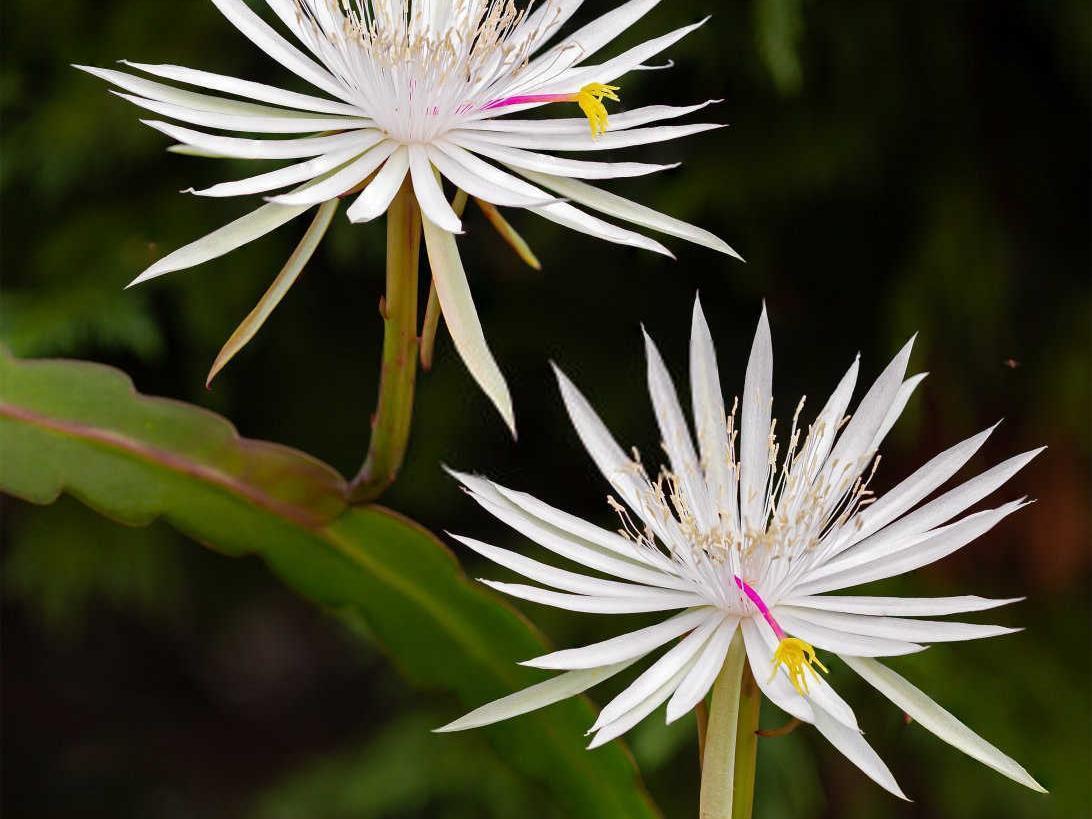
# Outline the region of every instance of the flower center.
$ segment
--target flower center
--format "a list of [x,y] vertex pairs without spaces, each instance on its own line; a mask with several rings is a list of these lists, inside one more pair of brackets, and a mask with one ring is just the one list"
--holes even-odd
[[753,603],[773,630],[780,641],[774,653],[770,681],[776,676],[780,666],[784,665],[793,687],[802,697],[808,693],[808,682],[805,669],[818,680],[816,666],[825,673],[829,673],[824,664],[817,658],[814,648],[804,640],[794,637],[789,637],[773,616],[770,610],[756,590],[736,574],[734,580],[736,584]]
[[491,101],[483,107],[484,111],[504,107],[529,103],[558,102],[576,102],[588,120],[593,139],[605,133],[609,124],[607,110],[602,100],[621,101],[616,93],[621,87],[593,82],[582,87],[578,92],[569,94],[536,94],[507,97]]

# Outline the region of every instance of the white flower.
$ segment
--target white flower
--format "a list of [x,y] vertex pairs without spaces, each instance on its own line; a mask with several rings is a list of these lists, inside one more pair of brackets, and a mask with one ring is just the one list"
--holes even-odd
[[920,652],[926,643],[976,639],[1012,632],[1010,628],[916,618],[983,610],[1013,602],[972,597],[914,598],[833,595],[826,593],[903,574],[942,559],[981,535],[1027,502],[1022,499],[952,520],[999,487],[1041,450],[1020,454],[922,504],[974,455],[993,427],[942,452],[879,499],[868,488],[876,451],[923,375],[904,378],[912,341],[907,343],[863,397],[851,419],[845,418],[859,370],[855,360],[806,432],[797,426],[804,402],[800,401],[785,445],[778,444],[771,415],[772,349],[766,313],[762,313],[746,372],[737,438],[734,410],[726,414],[712,340],[699,303],[694,304],[690,370],[696,449],[671,379],[653,342],[646,336],[649,390],[669,464],[654,481],[619,447],[584,398],[564,375],[557,373],[565,404],[584,446],[621,501],[609,500],[623,521],[620,533],[607,531],[525,494],[471,475],[457,475],[472,497],[489,512],[548,551],[611,579],[566,570],[465,537],[457,538],[471,549],[542,586],[482,581],[515,597],[568,610],[606,614],[678,611],[663,622],[595,644],[551,653],[523,664],[567,672],[481,708],[439,730],[457,730],[492,723],[584,691],[670,643],[670,647],[602,710],[591,730],[593,748],[622,734],[667,701],[668,723],[687,713],[708,694],[738,628],[758,685],[771,702],[815,728],[874,780],[901,798],[902,793],[887,767],[863,738],[852,709],[825,681],[823,651],[837,656],[919,723],[949,743],[1026,786],[1042,790],[1022,767],[978,736],[899,675],[873,658]]
[[[630,0],[549,46],[555,35],[581,5],[581,0],[546,0],[522,11],[510,0],[265,0],[304,50],[290,42],[240,0],[212,0],[225,17],[265,53],[322,93],[316,96],[182,66],[122,62],[145,74],[229,96],[201,94],[117,70],[78,66],[120,88],[119,96],[160,116],[206,129],[273,135],[258,139],[219,135],[159,120],[144,122],[179,142],[176,152],[230,158],[301,161],[251,177],[189,192],[216,197],[267,194],[268,204],[157,261],[135,279],[132,285],[216,258],[267,233],[313,207],[351,196],[348,217],[356,223],[382,216],[407,177],[425,218],[426,243],[441,302],[457,347],[478,380],[502,410],[508,394],[484,341],[452,235],[461,232],[461,220],[442,189],[440,177],[486,204],[525,208],[564,226],[605,240],[672,255],[659,241],[601,219],[571,203],[635,225],[680,237],[733,256],[736,252],[713,234],[580,181],[639,176],[675,166],[567,158],[556,153],[609,150],[670,140],[721,126],[712,124],[656,125],[701,109],[710,102],[683,107],[655,105],[622,112],[609,120],[603,100],[617,100],[615,81],[680,40],[702,23],[682,27],[596,64],[589,60],[658,4],[659,0]],[[576,102],[585,117],[523,119],[505,116],[556,102]]]

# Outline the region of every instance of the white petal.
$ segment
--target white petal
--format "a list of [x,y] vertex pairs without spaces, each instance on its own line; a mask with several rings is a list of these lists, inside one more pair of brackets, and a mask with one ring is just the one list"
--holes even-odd
[[803,469],[805,477],[801,484],[803,491],[809,488],[824,466],[853,394],[859,370],[859,354],[838,384],[811,427],[800,456],[794,463],[792,472],[795,479],[797,468]]
[[631,598],[615,596],[608,597],[579,595],[555,592],[521,584],[513,584],[481,579],[480,582],[514,597],[575,612],[613,614],[656,612],[707,605],[708,601],[696,593],[668,591],[648,588],[635,587],[635,596]]
[[606,530],[549,505],[527,493],[515,491],[493,483],[499,493],[525,513],[554,528],[567,537],[606,550],[631,561],[656,568],[661,574],[670,576],[660,581],[687,583],[676,576],[679,567],[659,551],[641,547],[617,533]]
[[769,438],[771,429],[773,356],[771,335],[766,310],[763,306],[747,366],[741,408],[740,447],[740,500],[741,518],[744,530],[761,531],[764,527],[764,515],[767,497],[767,482],[770,469],[769,458]]
[[309,209],[310,205],[289,207],[280,205],[267,204],[169,254],[149,267],[128,285],[130,287],[168,273],[195,266],[223,255],[268,233]]
[[526,44],[528,53],[533,53],[554,35],[582,5],[583,0],[554,0],[554,2],[540,3],[524,20],[516,30],[512,32],[509,42],[514,48]]
[[1031,789],[1043,793],[1047,792],[1022,766],[985,740],[900,675],[875,660],[844,656],[846,664],[923,727],[949,744],[1007,777]]
[[572,151],[601,151],[664,142],[723,127],[719,124],[700,123],[691,125],[657,126],[617,131],[609,131],[594,138],[589,131],[574,135],[542,133],[538,134],[503,134],[460,128],[450,132],[449,137],[452,141],[461,142],[468,140],[488,142],[493,145],[521,148],[533,150]]
[[[749,663],[756,682],[766,697],[783,711],[800,720],[810,723],[814,721],[814,713],[811,706],[793,687],[783,670],[773,675],[773,647],[776,643],[771,631],[769,636],[772,643],[768,642],[758,624],[752,618],[744,618],[740,622]],[[763,628],[768,629],[767,625],[763,622]]]
[[602,579],[557,568],[521,555],[515,552],[490,545],[472,538],[451,534],[452,537],[497,564],[510,569],[529,579],[557,589],[578,594],[632,597],[644,588],[633,584]]
[[692,667],[696,660],[692,659],[684,665],[669,679],[655,691],[629,711],[620,716],[617,720],[602,726],[588,746],[589,750],[599,747],[626,732],[650,714],[668,698]]
[[573,179],[527,171],[523,171],[523,176],[573,201],[612,217],[646,228],[679,238],[742,260],[740,256],[727,243],[708,231],[612,193]]
[[815,578],[889,554],[921,540],[921,536],[934,527],[944,523],[996,490],[1045,448],[1040,448],[1011,458],[956,487],[856,544],[835,562],[815,574]]
[[900,387],[892,404],[879,429],[870,444],[869,449],[874,451],[878,448],[898,419],[916,388],[927,375],[927,373],[922,373],[913,376],[905,381]]
[[631,0],[604,14],[597,15],[595,19],[561,41],[538,60],[542,64],[551,65],[558,60],[563,60],[566,67],[589,58],[596,52],[619,36],[658,4],[661,0]]
[[924,650],[924,646],[903,640],[891,639],[863,635],[819,625],[802,616],[798,617],[778,606],[774,610],[774,616],[787,632],[802,639],[818,648],[837,653],[850,653],[856,656],[899,656],[918,652]]
[[709,606],[685,611],[666,620],[648,627],[586,646],[553,652],[521,663],[528,666],[546,669],[565,669],[569,670],[598,667],[607,664],[639,658],[693,629],[716,613]]
[[589,179],[609,179],[641,176],[677,167],[678,163],[668,165],[628,162],[596,162],[570,159],[543,154],[491,143],[464,134],[459,136],[459,143],[468,149],[522,171],[529,170],[568,178]]
[[666,722],[671,723],[695,708],[699,702],[703,700],[712,686],[724,663],[730,645],[739,623],[739,617],[729,616],[722,620],[691,669],[679,684],[668,703]]
[[408,146],[410,171],[415,194],[425,219],[447,233],[462,233],[461,220],[452,208],[445,195],[429,160],[427,151],[423,145],[412,144]]
[[429,261],[443,314],[457,351],[474,379],[492,402],[515,436],[515,422],[511,397],[506,383],[485,339],[469,287],[453,234],[437,226],[425,217],[423,224]]
[[844,548],[860,541],[897,518],[950,478],[979,450],[996,426],[995,425],[937,455],[861,512],[853,526],[847,528],[848,536]]
[[271,202],[287,205],[302,204],[313,204],[337,197],[352,189],[369,176],[392,155],[398,146],[394,141],[388,140],[373,147],[347,165],[320,182],[297,191],[270,198]]
[[647,363],[647,382],[662,440],[676,478],[681,482],[680,488],[700,530],[706,533],[715,527],[717,518],[709,498],[704,479],[674,384],[652,339],[644,332]]
[[678,673],[679,669],[689,664],[700,652],[723,619],[723,615],[717,609],[709,609],[707,619],[664,654],[603,708],[591,730],[596,731],[607,724],[615,721],[642,702]]
[[295,109],[337,115],[363,115],[362,110],[357,106],[290,91],[261,83],[175,65],[141,63],[123,60],[124,64],[150,74],[172,80]]
[[[185,90],[116,70],[80,65],[73,65],[78,69],[103,79],[118,87],[147,99],[199,111],[257,117],[296,117],[306,119],[317,117],[314,112],[300,111],[272,107],[249,102],[218,97]],[[365,115],[358,110],[349,110],[348,115],[358,119]]]
[[665,511],[651,507],[647,500],[652,495],[652,487],[631,459],[627,457],[584,397],[562,372],[555,366],[555,372],[569,416],[585,448],[603,475],[625,502],[663,541],[676,542],[672,536],[677,532],[677,524]]
[[627,668],[634,660],[627,661],[594,669],[567,672],[482,706],[434,731],[439,732],[460,731],[484,726],[527,713],[579,694]]
[[564,87],[579,88],[590,82],[610,83],[663,51],[703,25],[709,18],[707,17],[697,23],[682,27],[636,46],[601,64],[590,66],[582,66],[571,72],[567,72],[554,83],[559,89]]
[[859,732],[852,730],[819,707],[815,707],[815,726],[833,746],[875,782],[888,791],[901,799],[910,801],[902,791],[888,768]]
[[900,641],[930,643],[978,639],[1009,634],[1020,630],[1001,626],[943,621],[935,621],[830,612],[804,608],[797,608],[779,604],[777,608],[778,612],[787,612],[800,620],[842,632],[892,639]]
[[[464,123],[461,129],[524,134],[553,134],[582,135],[586,133],[589,127],[586,117],[571,117],[551,119],[486,119]],[[610,115],[610,131],[617,131],[683,116],[702,109],[721,100],[710,100],[699,104],[684,106],[650,105]]]
[[[514,529],[545,548],[579,564],[632,582],[684,591],[690,590],[693,584],[668,572],[651,568],[649,563],[638,563],[629,558],[627,553],[606,551],[597,544],[561,530],[512,503],[508,496],[495,492],[486,495],[476,490],[471,495],[484,509]],[[631,542],[629,554],[635,551]],[[466,481],[464,476],[457,476],[462,480]],[[620,559],[616,554],[621,554],[624,559]]]
[[371,120],[360,117],[341,117],[306,114],[288,111],[278,116],[246,113],[226,113],[191,108],[171,103],[156,101],[121,92],[110,92],[138,106],[170,118],[206,127],[240,131],[274,133],[302,133],[365,128],[374,125]]
[[443,145],[428,145],[428,156],[434,166],[457,187],[465,191],[470,195],[499,206],[520,207],[541,206],[558,200],[544,194],[540,196],[530,196],[495,183],[472,171],[445,150]]
[[735,471],[730,462],[726,415],[713,341],[698,298],[696,298],[693,310],[690,352],[690,374],[693,413],[706,480],[712,501],[731,531],[738,531],[738,494],[736,484]]
[[372,220],[386,212],[405,179],[409,169],[408,152],[404,146],[395,150],[390,157],[348,209],[346,213],[351,222],[358,223]]
[[1025,598],[991,599],[973,596],[917,598],[830,595],[826,596],[804,596],[789,599],[780,604],[820,610],[879,616],[937,616],[986,610],[1021,601]]
[[345,89],[328,71],[299,51],[268,25],[241,0],[212,0],[222,14],[259,48],[282,65],[319,88],[341,99],[352,102]]
[[345,150],[366,144],[375,138],[376,131],[368,129],[357,130],[328,136],[285,139],[251,139],[213,135],[165,122],[142,119],[143,123],[187,145],[224,157],[247,159],[286,159],[318,156],[333,151]]
[[865,458],[870,446],[895,400],[901,387],[914,340],[912,337],[884,370],[862,399],[856,411],[840,436],[831,453],[826,470],[828,475],[841,475],[847,482],[861,472],[866,464]]
[[[271,191],[309,180],[332,170],[352,159],[360,151],[354,148],[326,154],[282,168],[236,181],[221,183],[205,189],[187,191],[196,195],[210,197],[224,197],[246,195]],[[380,139],[377,132],[375,139]]]
[[843,569],[839,559],[829,565],[830,573],[825,572],[820,576],[818,571],[809,576],[792,591],[792,596],[810,595],[849,587],[902,574],[940,560],[988,531],[1005,517],[1027,504],[1023,500],[1018,500],[998,508],[970,515],[953,524],[940,528],[925,536],[899,545],[889,553],[861,565]]

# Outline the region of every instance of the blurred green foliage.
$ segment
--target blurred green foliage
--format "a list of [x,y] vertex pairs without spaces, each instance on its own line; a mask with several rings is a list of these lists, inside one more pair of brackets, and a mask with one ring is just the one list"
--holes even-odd
[[[734,127],[683,142],[626,152],[625,159],[685,162],[678,171],[611,187],[718,232],[749,259],[745,266],[672,241],[678,263],[594,242],[522,213],[509,214],[545,264],[541,274],[523,268],[475,214],[461,246],[490,342],[511,381],[521,436],[513,445],[447,345],[421,386],[409,465],[386,502],[430,526],[522,546],[461,497],[436,464],[480,470],[597,521],[609,522],[602,483],[592,474],[552,390],[547,358],[567,369],[622,440],[655,452],[653,424],[645,403],[638,323],[645,322],[677,376],[684,372],[690,302],[699,287],[717,341],[726,389],[737,388],[761,298],[772,310],[779,415],[790,414],[800,394],[821,398],[859,349],[869,374],[913,331],[920,331],[914,366],[931,373],[891,437],[876,487],[888,487],[934,451],[1004,416],[977,465],[1044,442],[1051,448],[1007,489],[1040,501],[952,560],[875,593],[1027,595],[1029,600],[994,617],[1028,631],[982,644],[939,647],[897,663],[899,670],[1036,774],[1053,794],[1033,796],[939,743],[847,673],[835,680],[915,803],[894,804],[805,728],[760,745],[759,819],[1092,816],[1089,597],[1089,135],[1092,94],[1092,20],[1083,0],[966,0],[960,3],[672,0],[636,26],[625,45],[713,12],[712,21],[669,53],[675,68],[626,78],[623,105],[725,98],[709,115]],[[539,815],[537,794],[477,738],[437,739],[422,728],[459,711],[455,701],[406,693],[391,666],[282,593],[257,566],[182,548],[164,528],[118,533],[72,504],[44,511],[9,502],[4,506],[4,813],[10,817],[241,816],[418,816]],[[315,260],[263,331],[208,393],[201,385],[215,352],[265,288],[303,229],[294,225],[225,258],[126,292],[121,288],[153,258],[241,215],[252,203],[196,200],[175,191],[247,174],[246,163],[165,155],[165,140],[137,123],[138,113],[68,63],[110,64],[120,57],[186,65],[281,83],[288,78],[225,23],[210,2],[63,1],[5,7],[0,168],[3,269],[0,338],[22,355],[68,355],[116,363],[132,373],[141,391],[178,397],[227,413],[247,434],[297,445],[350,472],[362,454],[375,393],[383,248],[382,226],[352,227],[339,218]],[[631,741],[649,788],[668,818],[696,812],[696,754],[689,723],[668,728],[650,719]],[[607,637],[617,624],[525,606],[525,610],[561,646]],[[589,0],[582,20],[615,4]]]

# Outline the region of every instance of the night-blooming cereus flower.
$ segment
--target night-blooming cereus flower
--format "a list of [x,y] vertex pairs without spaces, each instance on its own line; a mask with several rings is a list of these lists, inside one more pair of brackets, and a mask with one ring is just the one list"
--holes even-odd
[[1014,601],[974,597],[910,598],[828,594],[868,582],[897,576],[942,559],[981,535],[1027,502],[1022,498],[985,511],[960,515],[998,488],[1041,450],[1019,454],[923,503],[967,463],[991,433],[992,427],[942,452],[878,499],[868,487],[879,447],[923,375],[905,377],[911,346],[908,342],[845,418],[859,371],[855,360],[809,427],[800,427],[801,401],[786,437],[779,441],[771,415],[772,346],[765,310],[751,349],[739,411],[725,411],[712,339],[699,303],[694,305],[690,378],[696,448],[673,383],[653,342],[646,337],[649,391],[669,465],[654,478],[622,450],[573,384],[558,371],[562,397],[584,446],[616,494],[608,500],[622,520],[618,532],[605,530],[526,494],[472,475],[456,475],[479,505],[534,542],[586,571],[567,570],[463,536],[457,539],[490,560],[541,585],[482,581],[517,598],[573,611],[605,614],[677,612],[662,622],[594,644],[551,653],[523,664],[566,672],[483,707],[439,730],[461,730],[505,719],[582,692],[664,647],[671,646],[603,709],[590,731],[594,748],[622,734],[665,703],[669,723],[694,708],[708,693],[738,632],[759,688],[772,702],[797,719],[814,725],[833,745],[884,788],[903,796],[890,771],[862,736],[852,709],[825,680],[826,667],[836,656],[922,725],[959,749],[1030,788],[1042,790],[1029,773],[875,658],[915,653],[927,643],[975,639],[1008,633],[1010,628],[918,618],[984,610]]
[[[461,219],[442,188],[441,177],[487,206],[523,207],[566,227],[612,242],[672,255],[660,242],[592,215],[590,211],[735,255],[729,246],[712,234],[581,181],[639,176],[675,166],[629,162],[604,162],[556,155],[618,149],[670,140],[719,127],[712,124],[660,125],[709,105],[639,107],[609,117],[604,101],[618,102],[618,81],[701,25],[687,25],[596,63],[592,58],[656,6],[660,0],[629,0],[559,40],[556,36],[583,0],[544,0],[521,8],[511,0],[265,0],[297,46],[239,0],[212,0],[225,17],[270,57],[316,88],[315,95],[180,66],[125,62],[140,73],[217,93],[200,93],[117,70],[81,67],[119,88],[118,95],[159,116],[202,129],[262,134],[261,139],[227,136],[155,119],[144,122],[179,142],[178,152],[218,157],[295,161],[276,170],[190,192],[203,196],[265,195],[268,204],[156,262],[134,280],[134,284],[219,257],[317,206],[321,209],[273,302],[279,299],[312,253],[342,197],[349,199],[348,218],[356,223],[382,216],[404,183],[410,185],[423,214],[426,244],[439,299],[456,347],[483,388],[511,424],[510,401],[504,381],[486,345],[453,236],[463,231]],[[555,111],[583,115],[527,119],[512,115],[555,103],[567,103]]]

